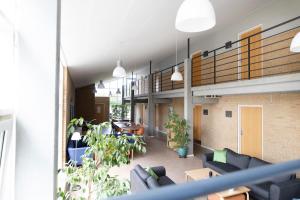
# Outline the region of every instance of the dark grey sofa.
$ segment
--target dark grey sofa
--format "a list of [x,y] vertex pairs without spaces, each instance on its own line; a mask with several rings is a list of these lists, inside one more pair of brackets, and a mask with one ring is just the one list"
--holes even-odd
[[158,188],[164,186],[175,184],[170,178],[166,176],[166,171],[164,167],[163,166],[153,167],[152,168],[152,169],[159,178],[157,180],[150,176],[144,168],[139,165],[136,165],[135,168],[130,171],[131,193],[136,193],[146,191],[150,189],[153,189]]
[[[284,175],[276,176],[266,182],[259,184],[246,186],[251,189],[250,195],[253,199],[262,200],[290,200],[294,198],[300,198],[300,179],[296,179],[296,174],[291,174],[289,175]],[[251,157],[247,155],[239,154],[231,150],[226,148],[227,153],[226,154],[226,163],[214,162],[213,159],[213,153],[205,154],[202,158],[203,163],[203,167],[207,167],[212,169],[216,171],[221,174],[224,174],[237,171],[266,165],[271,164],[271,163],[265,161],[254,157]]]

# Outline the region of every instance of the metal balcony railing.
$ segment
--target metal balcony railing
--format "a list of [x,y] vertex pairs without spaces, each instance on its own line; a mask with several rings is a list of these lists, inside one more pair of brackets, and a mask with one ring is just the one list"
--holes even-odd
[[137,96],[145,95],[148,94],[149,90],[149,75],[142,77],[138,79],[132,79],[134,80],[126,79],[126,81],[124,87],[124,96],[125,98],[129,98],[131,95],[132,82],[133,80],[135,85],[136,83],[137,88],[138,89],[134,91],[134,95]]
[[291,41],[296,33],[300,31],[300,16],[299,16],[264,30],[259,30],[248,36],[244,34],[242,34],[240,39],[233,42],[229,41],[223,46],[210,51],[206,51],[201,53],[195,54],[192,58],[192,87],[233,81],[259,78],[269,76],[300,72],[300,54],[290,52],[289,50]]
[[[300,169],[300,160],[296,160],[288,162],[260,167],[243,170],[237,172],[229,173],[225,175],[219,176],[204,180],[198,181],[193,181],[181,184],[150,190],[146,192],[137,194],[129,195],[113,198],[110,199],[115,200],[177,200],[184,200],[207,196],[207,195],[226,190],[231,188],[235,188],[241,186],[262,183],[275,176],[277,176],[294,173]],[[287,199],[297,198],[292,196]],[[300,180],[295,180],[296,182]]]
[[179,68],[180,73],[181,71],[182,76],[184,76],[184,62],[181,62],[169,67],[159,71],[153,73],[152,76],[152,91],[153,93],[167,91],[171,90],[184,88],[184,82],[182,81],[171,81],[171,77],[174,71],[176,66],[180,67]]

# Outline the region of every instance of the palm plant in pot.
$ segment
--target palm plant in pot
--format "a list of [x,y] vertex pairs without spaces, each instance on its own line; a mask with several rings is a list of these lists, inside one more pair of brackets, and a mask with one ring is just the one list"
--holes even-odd
[[167,124],[166,122],[165,127],[174,133],[174,137],[170,140],[173,142],[175,142],[176,145],[174,146],[177,148],[177,152],[180,158],[185,158],[187,155],[188,149],[188,145],[189,141],[190,141],[188,132],[190,128],[185,119],[180,117],[174,112],[170,112],[169,114]]

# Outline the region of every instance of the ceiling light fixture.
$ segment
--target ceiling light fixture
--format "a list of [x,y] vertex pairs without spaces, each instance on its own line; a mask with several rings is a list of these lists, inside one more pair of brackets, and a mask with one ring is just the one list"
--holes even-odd
[[98,85],[98,89],[104,89],[105,87],[103,81],[104,80],[100,80],[99,84]]
[[117,65],[113,71],[113,72],[112,76],[117,78],[121,78],[126,77],[126,72],[124,68],[124,67],[121,66],[121,62],[120,53],[121,45],[120,43],[119,52],[119,59],[117,61]]
[[133,79],[133,71],[132,73],[132,88],[131,89],[135,91],[138,90],[137,84],[137,73],[136,75],[136,79],[134,82]]
[[183,32],[199,32],[204,31],[210,29],[215,26],[216,22],[216,19],[214,9],[210,1],[208,0],[184,0],[184,1],[179,8],[177,13],[175,25],[176,29]]
[[293,52],[299,53],[300,51],[300,32],[298,32],[293,39],[290,46],[290,51]]
[[177,44],[177,30],[176,33],[176,63],[175,70],[171,77],[171,81],[182,81],[183,79],[182,75],[179,70],[179,68],[177,64],[177,47],[178,49]]

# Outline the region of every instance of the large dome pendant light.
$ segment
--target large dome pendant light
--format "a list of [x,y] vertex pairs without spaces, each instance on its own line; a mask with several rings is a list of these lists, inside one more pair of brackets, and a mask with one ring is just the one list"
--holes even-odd
[[199,32],[204,31],[210,29],[215,26],[216,22],[216,19],[214,9],[210,1],[208,0],[184,0],[184,2],[183,2],[178,10],[176,18],[175,26],[177,30],[184,32]]
[[290,47],[290,51],[292,52],[299,53],[300,51],[300,32],[298,32],[292,40]]
[[183,79],[182,75],[179,70],[179,68],[177,64],[177,47],[178,49],[177,44],[177,30],[176,33],[176,63],[175,70],[171,77],[171,81],[182,81]]
[[125,70],[121,65],[120,52],[121,46],[120,44],[119,51],[119,59],[117,61],[117,65],[114,70],[112,76],[117,78],[121,78],[126,77],[126,72]]

